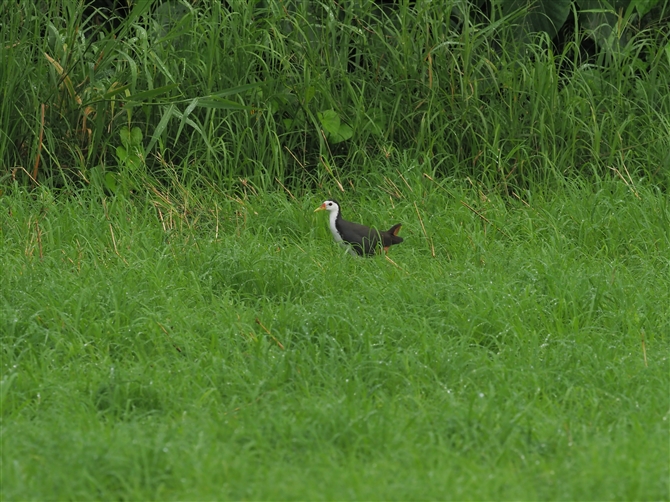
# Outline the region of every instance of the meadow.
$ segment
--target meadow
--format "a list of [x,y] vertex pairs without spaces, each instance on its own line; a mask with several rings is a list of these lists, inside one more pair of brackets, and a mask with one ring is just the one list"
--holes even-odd
[[332,242],[324,215],[312,212],[329,193],[304,193],[295,198],[283,191],[188,198],[188,192],[149,190],[135,202],[92,193],[61,199],[45,190],[36,197],[20,190],[0,199],[2,258],[0,325],[2,333],[2,491],[4,500],[121,499],[593,499],[660,500],[668,497],[668,335],[670,328],[670,209],[666,195],[642,186],[635,193],[618,181],[566,186],[557,193],[526,192],[503,198],[464,182],[431,180],[406,166],[382,178],[398,187],[394,198],[367,187],[339,197],[350,220],[380,223],[402,222],[405,241],[385,257],[353,258]]
[[[310,2],[133,1],[117,12],[76,0],[0,2],[0,484],[0,500],[670,500],[670,41],[668,0],[617,1],[617,11],[597,3],[541,0],[522,8],[514,1]],[[402,222],[403,243],[369,260],[350,256],[333,242],[325,214],[313,212],[328,197],[340,201],[346,219],[383,228]]]

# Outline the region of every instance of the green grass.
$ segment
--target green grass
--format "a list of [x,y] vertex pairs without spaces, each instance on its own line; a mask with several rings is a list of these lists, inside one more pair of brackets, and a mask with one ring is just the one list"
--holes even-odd
[[[136,192],[134,201],[85,193],[64,198],[45,189],[28,194],[15,185],[0,200],[0,323],[2,358],[2,499],[199,499],[569,499],[668,500],[669,464],[670,209],[667,195],[641,183],[636,195],[622,182],[570,183],[552,191],[538,189],[506,197],[456,181],[432,182],[403,167],[404,180],[396,173],[360,181],[344,194],[302,191],[295,200],[284,192],[239,192],[241,196],[161,189]],[[386,226],[402,221],[404,242],[390,251],[391,260],[352,258],[333,244],[324,215],[311,212],[328,196],[339,196],[349,219]]]
[[[52,499],[570,499],[669,500],[670,318],[669,95],[670,63],[667,28],[661,23],[616,26],[621,40],[587,60],[581,51],[588,29],[559,47],[542,36],[527,36],[519,47],[514,17],[488,20],[465,2],[402,2],[384,9],[374,3],[244,2],[228,7],[217,2],[137,3],[109,32],[76,1],[18,2],[11,10],[0,4],[0,111],[0,459],[1,500]],[[402,221],[404,242],[385,258],[355,259],[333,244],[324,215],[312,212],[327,196],[342,201],[347,218],[384,227]]]

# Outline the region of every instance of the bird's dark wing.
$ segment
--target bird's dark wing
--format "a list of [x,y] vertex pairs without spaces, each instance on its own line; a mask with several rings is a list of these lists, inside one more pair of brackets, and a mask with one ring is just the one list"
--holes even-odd
[[340,220],[335,222],[338,230],[344,241],[350,244],[357,254],[364,255],[374,253],[374,248],[378,240],[378,232],[370,227],[357,223],[344,220]]
[[346,240],[358,255],[375,255],[380,242],[385,249],[404,240],[396,235],[401,228],[401,224],[395,225],[385,232],[358,223],[343,221],[346,230],[343,228],[338,229],[341,235],[346,234]]

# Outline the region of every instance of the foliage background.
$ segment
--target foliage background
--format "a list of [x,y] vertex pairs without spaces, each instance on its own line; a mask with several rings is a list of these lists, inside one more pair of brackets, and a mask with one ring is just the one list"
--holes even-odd
[[[309,2],[136,2],[120,12],[94,8],[76,1],[4,3],[0,62],[2,111],[0,118],[0,161],[4,167],[3,180],[37,181],[55,186],[99,184],[113,191],[139,175],[188,177],[228,187],[246,178],[262,186],[276,186],[276,179],[293,186],[345,179],[364,172],[379,159],[416,158],[430,175],[471,175],[480,180],[526,187],[530,179],[545,180],[576,174],[623,177],[629,182],[643,178],[667,187],[670,165],[668,76],[670,67],[667,0],[606,3],[557,1],[525,3],[517,0],[494,2],[399,2],[394,4]],[[136,128],[136,162],[116,152],[128,147],[121,133]]]

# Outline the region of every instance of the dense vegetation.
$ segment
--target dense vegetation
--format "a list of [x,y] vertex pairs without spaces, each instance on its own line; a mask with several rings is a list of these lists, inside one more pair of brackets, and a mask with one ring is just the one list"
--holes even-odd
[[[1,500],[298,499],[507,499],[670,500],[670,201],[670,40],[667,1],[629,2],[619,11],[580,12],[576,5],[561,30],[528,32],[530,14],[466,1],[377,3],[369,2],[137,2],[116,18],[77,1],[0,3],[0,350]],[[323,215],[312,211],[331,195],[339,198],[349,219],[386,227],[401,221],[404,240],[385,258],[355,259],[334,246]],[[589,25],[595,13],[606,21],[597,28]]]
[[431,175],[475,175],[479,180],[525,186],[531,181],[577,174],[651,180],[667,188],[670,169],[669,118],[670,59],[667,0],[653,11],[655,18],[642,25],[630,8],[623,26],[620,18],[600,51],[591,55],[583,49],[596,30],[574,29],[556,45],[545,32],[520,38],[514,27],[524,19],[518,14],[489,21],[468,2],[419,2],[380,7],[373,2],[335,4],[312,2],[166,3],[138,2],[120,23],[105,23],[81,2],[19,2],[19,10],[7,2],[2,5],[1,113],[0,159],[12,177],[57,186],[101,184],[114,192],[144,174],[204,179],[219,186],[237,184],[241,176],[265,188],[277,186],[276,179],[294,186],[340,180],[377,169],[380,159],[414,158]]

